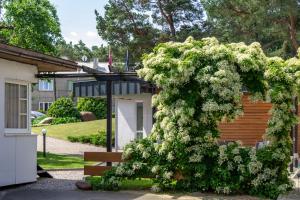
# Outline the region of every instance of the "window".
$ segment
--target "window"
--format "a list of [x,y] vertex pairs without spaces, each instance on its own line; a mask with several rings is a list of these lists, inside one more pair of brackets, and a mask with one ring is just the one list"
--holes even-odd
[[67,81],[68,87],[68,91],[73,91],[73,81],[69,81],[71,80]]
[[49,109],[52,104],[52,102],[39,102],[39,110],[47,111]]
[[28,115],[29,111],[28,106],[28,95],[28,85],[17,84],[13,83],[5,83],[5,128],[8,129],[28,129]]
[[143,137],[143,103],[141,102],[137,102],[137,114],[136,112],[137,120],[137,126],[136,139],[142,139]]
[[53,91],[53,80],[39,80],[39,90],[42,91]]

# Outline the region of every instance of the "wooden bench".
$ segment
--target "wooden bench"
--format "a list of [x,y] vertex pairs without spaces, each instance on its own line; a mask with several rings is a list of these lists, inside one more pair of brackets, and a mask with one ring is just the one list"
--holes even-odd
[[[122,152],[84,152],[84,161],[105,162],[105,163],[108,162],[123,162],[122,159]],[[85,165],[84,168],[84,175],[97,176],[101,176],[103,175],[105,171],[109,170],[113,167],[109,166],[99,166]]]

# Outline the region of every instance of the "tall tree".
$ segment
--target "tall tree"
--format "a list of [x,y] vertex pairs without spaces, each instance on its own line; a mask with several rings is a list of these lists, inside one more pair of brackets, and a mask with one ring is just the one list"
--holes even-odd
[[264,0],[266,1],[258,0],[251,0],[247,1],[241,0],[201,0],[206,11],[208,20],[214,26],[214,34],[224,41],[232,42],[241,41],[250,42],[257,41],[261,43],[266,52],[272,55],[279,55],[285,57],[294,56],[299,46],[300,20],[300,0]]
[[60,25],[56,10],[54,6],[47,0],[4,0],[4,7],[5,11],[4,16],[4,22],[12,26],[12,29],[1,30],[1,35],[3,35],[8,43],[14,45],[21,47],[30,49],[44,53],[53,55],[57,55],[56,46],[57,42],[61,39],[61,34]]
[[[139,56],[154,46],[158,37],[157,30],[150,22],[150,18],[149,14],[140,12],[137,8],[136,1],[132,0],[109,0],[109,3],[105,7],[105,13],[103,17],[96,11],[95,11],[97,23],[97,29],[99,34],[104,40],[108,41],[109,45],[116,47],[126,47],[123,49],[129,48],[134,55],[135,58]],[[125,54],[125,50],[123,53]]]
[[203,37],[204,28],[203,23],[203,11],[199,1],[195,0],[109,0],[108,4],[105,7],[105,13],[103,17],[96,11],[97,28],[100,36],[116,49],[116,48],[123,49],[122,53],[124,57],[128,48],[133,62],[136,62],[140,60],[142,54],[148,52],[158,43],[173,40],[185,40],[187,36],[192,35],[197,38]]
[[178,37],[182,35],[178,34],[180,31],[188,29],[197,29],[201,33],[203,22],[203,11],[201,3],[197,0],[140,0],[141,8],[143,8],[149,12],[152,12],[151,17],[152,15],[153,23],[157,26],[162,26],[163,30],[167,30],[171,39],[176,40],[181,40],[186,38]]
[[74,46],[74,53],[75,57],[77,60],[81,60],[83,55],[87,57],[87,61],[91,61],[93,57],[92,51],[90,50],[82,40],[80,40],[77,45],[76,43]]

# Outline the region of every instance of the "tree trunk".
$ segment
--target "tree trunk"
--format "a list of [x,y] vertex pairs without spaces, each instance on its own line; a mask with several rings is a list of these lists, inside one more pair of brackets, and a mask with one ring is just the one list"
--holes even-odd
[[164,9],[163,10],[163,6],[161,0],[158,0],[157,3],[158,6],[162,16],[163,16],[168,24],[171,34],[172,38],[174,39],[176,35],[176,30],[174,24],[173,17],[171,13],[166,13]]
[[176,32],[173,19],[172,15],[168,15],[168,19],[167,19],[169,26],[172,38],[175,38],[176,34]]
[[290,38],[292,45],[293,48],[296,53],[299,47],[299,45],[297,39],[296,21],[296,17],[292,15],[289,15],[289,26],[288,24],[289,30]]

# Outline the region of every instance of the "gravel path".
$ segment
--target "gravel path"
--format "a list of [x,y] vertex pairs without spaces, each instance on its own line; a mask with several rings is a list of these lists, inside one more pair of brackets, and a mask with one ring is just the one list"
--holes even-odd
[[233,196],[225,196],[213,194],[193,193],[165,193],[155,194],[147,190],[135,191],[120,191],[116,192],[112,191],[79,191],[74,185],[76,181],[53,179],[39,179],[37,183],[30,184],[23,186],[2,191],[0,189],[0,200],[41,200],[39,199],[47,200],[130,200],[134,199],[139,200],[202,200],[259,200],[259,198],[245,195],[241,196],[237,195]]
[[53,177],[54,179],[69,180],[83,180],[84,175],[83,170],[63,170],[59,171],[48,171]]
[[[60,154],[80,155],[83,155],[85,151],[86,152],[90,151],[93,152],[101,152],[106,151],[106,148],[93,146],[93,145],[84,144],[76,143],[72,143],[68,141],[58,139],[50,137],[47,137],[46,140],[46,151],[51,153]],[[41,135],[38,135],[37,150],[39,151],[43,151],[43,139]]]
[[20,187],[19,189],[27,190],[45,190],[66,191],[72,191],[77,190],[75,183],[78,181],[76,180],[57,179],[43,178],[39,178],[37,182],[30,184],[25,185]]

